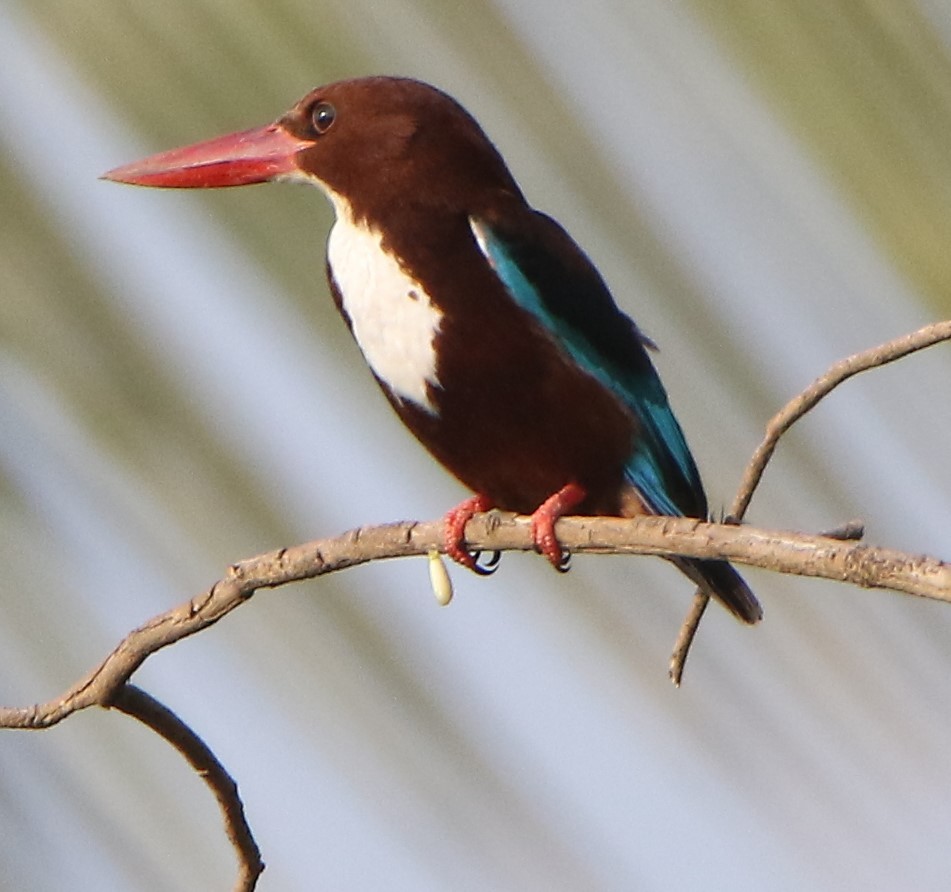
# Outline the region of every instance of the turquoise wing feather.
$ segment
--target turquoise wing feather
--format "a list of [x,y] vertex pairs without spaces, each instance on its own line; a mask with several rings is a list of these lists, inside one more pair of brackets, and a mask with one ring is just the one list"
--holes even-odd
[[633,413],[641,431],[625,469],[628,479],[657,514],[706,516],[706,501],[700,477],[682,431],[668,403],[666,392],[646,351],[651,344],[616,305],[595,266],[553,219],[527,208],[518,219],[492,220],[470,217],[470,225],[480,249],[514,301],[533,316],[576,363],[608,389]]

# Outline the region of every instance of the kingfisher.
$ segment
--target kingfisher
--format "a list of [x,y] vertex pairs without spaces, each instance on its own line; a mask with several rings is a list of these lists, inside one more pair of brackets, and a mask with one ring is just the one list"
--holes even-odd
[[[153,187],[217,188],[282,180],[316,185],[331,202],[336,216],[327,241],[326,271],[334,301],[383,392],[405,425],[472,494],[445,516],[445,552],[458,563],[483,575],[494,570],[498,555],[485,561],[465,543],[465,527],[474,514],[496,508],[530,516],[534,547],[561,571],[569,559],[556,537],[555,523],[564,514],[629,517],[644,514],[708,518],[707,500],[698,470],[648,351],[655,346],[619,308],[593,262],[555,220],[530,206],[501,156],[474,118],[448,94],[417,80],[398,77],[367,77],[336,82],[313,90],[274,123],[157,154],[104,173],[104,179]],[[742,621],[753,624],[762,617],[761,606],[740,575],[725,561],[674,557],[677,567]]]

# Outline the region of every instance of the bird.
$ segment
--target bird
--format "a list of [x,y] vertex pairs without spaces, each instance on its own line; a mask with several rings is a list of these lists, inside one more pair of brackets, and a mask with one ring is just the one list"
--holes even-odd
[[[707,499],[698,469],[650,356],[654,344],[619,307],[595,265],[558,222],[530,205],[494,144],[463,105],[434,86],[406,77],[372,76],[339,81],[312,90],[274,123],[163,152],[108,171],[104,180],[164,188],[218,188],[283,180],[317,185],[333,206],[336,218],[327,238],[326,271],[333,299],[379,385],[400,418],[433,456],[474,494],[445,514],[444,552],[458,563],[482,575],[494,571],[498,553],[485,561],[465,543],[465,525],[475,514],[495,508],[530,516],[533,545],[557,570],[567,570],[568,556],[557,539],[555,523],[563,515],[631,517],[646,514],[708,519]],[[740,620],[751,625],[762,617],[760,604],[739,573],[725,560],[672,557],[672,561],[706,594],[715,598]]]

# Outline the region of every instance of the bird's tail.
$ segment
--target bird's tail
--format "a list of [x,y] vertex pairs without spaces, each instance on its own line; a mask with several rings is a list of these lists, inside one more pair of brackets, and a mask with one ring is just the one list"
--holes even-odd
[[720,560],[705,560],[689,558],[673,558],[673,563],[707,594],[719,600],[732,614],[745,623],[753,624],[762,619],[763,612],[758,600],[740,575],[728,562]]

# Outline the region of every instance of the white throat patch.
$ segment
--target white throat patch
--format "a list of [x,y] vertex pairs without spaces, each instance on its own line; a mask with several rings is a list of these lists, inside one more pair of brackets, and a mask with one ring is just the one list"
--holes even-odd
[[421,285],[402,269],[395,257],[383,248],[380,233],[354,221],[349,203],[339,195],[324,188],[335,207],[337,219],[330,233],[327,246],[328,261],[356,340],[367,362],[375,373],[399,399],[411,401],[432,414],[437,413],[428,389],[439,386],[435,342],[443,314],[433,303]]

